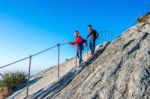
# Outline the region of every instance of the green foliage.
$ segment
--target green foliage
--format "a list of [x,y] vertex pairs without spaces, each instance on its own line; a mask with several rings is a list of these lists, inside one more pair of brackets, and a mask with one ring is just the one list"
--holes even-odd
[[0,87],[5,87],[6,85],[2,82],[4,81],[0,80]]
[[10,72],[6,73],[3,75],[3,79],[1,80],[0,81],[0,87],[6,87],[12,90],[13,89],[20,85],[24,83],[26,83],[27,79],[26,80],[26,76],[24,72],[20,72],[18,71],[16,72]]

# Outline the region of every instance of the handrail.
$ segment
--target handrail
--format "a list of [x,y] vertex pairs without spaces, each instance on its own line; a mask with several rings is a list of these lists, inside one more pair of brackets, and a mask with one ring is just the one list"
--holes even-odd
[[58,46],[56,45],[52,47],[51,47],[39,52],[32,55],[33,57],[39,55],[52,49]]
[[[24,58],[13,62],[2,66],[0,66],[0,69],[4,68],[17,63],[28,59],[30,58],[30,56],[34,57],[48,51],[58,46],[58,45],[54,45],[56,46],[53,46],[42,51],[38,52],[34,54]],[[64,43],[62,44],[59,45],[61,46],[68,44],[69,43]]]
[[26,58],[21,59],[17,61],[10,63],[6,65],[1,66],[0,69],[4,68],[17,63],[25,60],[29,58],[30,57],[26,57]]
[[64,43],[62,44],[59,45],[62,46],[69,44],[70,43]]

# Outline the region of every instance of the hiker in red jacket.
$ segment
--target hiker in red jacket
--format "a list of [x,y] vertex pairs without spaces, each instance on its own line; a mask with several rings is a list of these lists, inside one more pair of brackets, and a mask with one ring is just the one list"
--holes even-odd
[[79,31],[75,31],[74,36],[75,34],[76,39],[75,42],[71,42],[68,44],[72,45],[76,45],[77,51],[77,56],[79,60],[79,64],[81,64],[82,60],[83,62],[82,58],[83,44],[82,42],[83,40],[79,33]]

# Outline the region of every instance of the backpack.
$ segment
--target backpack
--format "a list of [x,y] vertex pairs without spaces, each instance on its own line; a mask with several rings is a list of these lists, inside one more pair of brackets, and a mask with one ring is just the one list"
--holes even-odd
[[96,30],[96,39],[100,38],[99,37],[99,34]]
[[87,40],[82,38],[82,43],[85,48],[87,45]]
[[95,40],[98,39],[99,35],[99,34],[95,29],[94,31],[95,33],[94,34]]

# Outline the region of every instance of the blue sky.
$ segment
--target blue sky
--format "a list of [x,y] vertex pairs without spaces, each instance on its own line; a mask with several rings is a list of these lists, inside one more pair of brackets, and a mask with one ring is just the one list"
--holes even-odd
[[[54,45],[58,43],[65,43],[74,40],[73,32],[76,30],[80,30],[82,36],[84,37],[88,34],[87,25],[92,24],[97,31],[106,30],[110,30],[115,33],[112,38],[108,33],[107,36],[109,39],[113,39],[123,32],[128,24],[138,16],[136,15],[142,14],[149,10],[150,4],[150,0],[0,0],[0,43],[1,47],[0,48],[0,66],[27,56],[31,54],[39,51]],[[42,55],[35,59],[34,64],[37,70],[42,70],[40,69],[46,68],[52,65],[57,64],[57,54],[55,49],[53,51],[45,53],[42,57]],[[75,48],[69,45],[62,48],[61,55],[61,63],[67,58],[69,58],[75,55]],[[104,36],[102,36],[100,41],[104,41]],[[133,21],[132,25],[137,21]],[[21,68],[25,66],[23,66],[23,64]],[[103,35],[105,34],[100,34]]]

